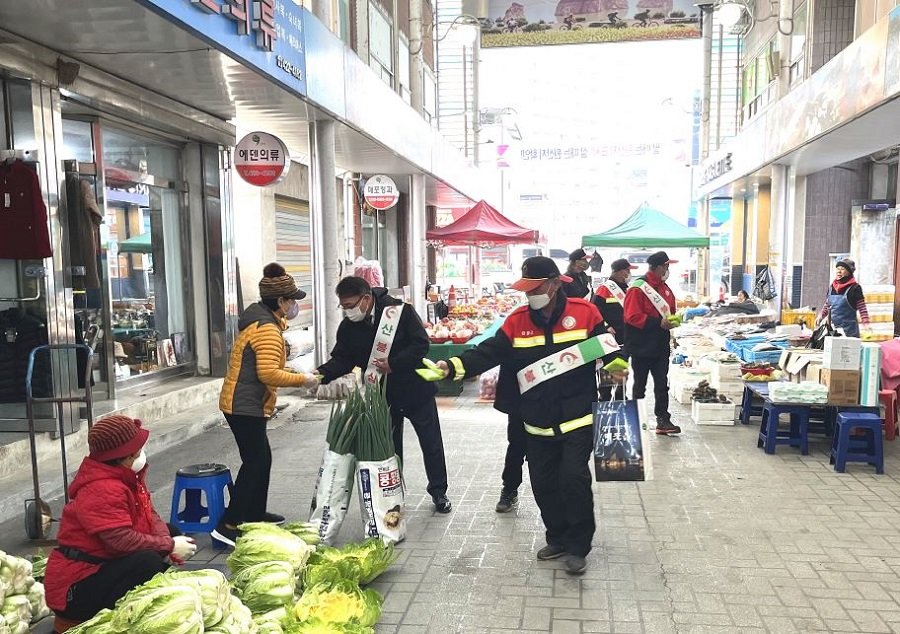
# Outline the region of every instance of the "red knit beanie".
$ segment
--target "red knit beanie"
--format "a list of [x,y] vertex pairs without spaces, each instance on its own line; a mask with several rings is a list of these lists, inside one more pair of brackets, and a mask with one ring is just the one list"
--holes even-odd
[[90,452],[90,457],[100,462],[104,462],[122,458],[137,453],[146,443],[150,432],[142,427],[140,419],[133,419],[123,415],[110,415],[99,420],[92,426],[88,434],[88,441]]

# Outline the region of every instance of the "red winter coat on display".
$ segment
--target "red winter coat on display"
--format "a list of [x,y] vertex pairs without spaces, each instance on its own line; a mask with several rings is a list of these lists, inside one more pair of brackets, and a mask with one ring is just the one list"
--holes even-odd
[[[138,474],[121,465],[111,465],[86,457],[70,487],[70,501],[63,509],[58,538],[59,548],[69,548],[99,559],[112,560],[142,550],[155,550],[166,556],[172,552],[174,543],[167,526],[152,507],[151,497],[145,485],[146,467]],[[54,548],[48,560],[45,579],[47,605],[55,611],[62,612],[66,610],[68,590],[72,585],[96,573],[101,564],[73,560]]]
[[3,229],[0,233],[0,259],[43,259],[52,255],[50,243],[46,208],[44,204],[37,174],[32,168],[18,160],[8,164],[0,163],[0,225]]

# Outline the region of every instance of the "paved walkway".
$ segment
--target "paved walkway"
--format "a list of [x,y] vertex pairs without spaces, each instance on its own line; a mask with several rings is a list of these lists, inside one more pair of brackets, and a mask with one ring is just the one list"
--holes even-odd
[[[797,631],[900,632],[900,605],[893,592],[900,586],[900,487],[897,480],[900,442],[887,443],[887,475],[875,476],[872,468],[852,464],[847,474],[837,474],[829,467],[825,441],[812,442],[809,457],[782,446],[773,457],[756,448],[756,427],[696,427],[684,413],[675,415],[685,432],[679,437],[653,439],[654,478],[653,482],[594,484],[598,528],[586,575],[576,578],[566,575],[560,562],[536,562],[534,552],[544,544],[541,522],[528,487],[521,489],[519,509],[505,516],[494,513],[505,441],[505,418],[487,405],[466,397],[440,400],[454,511],[448,516],[435,514],[426,493],[421,457],[411,428],[407,430],[407,481],[409,489],[410,529],[399,563],[374,584],[385,596],[384,614],[378,633],[447,632],[793,632]],[[290,517],[305,518],[323,445],[327,405],[314,404],[276,419],[271,434],[275,462],[269,507]],[[195,442],[151,459],[151,484],[158,508],[167,514],[174,468],[196,461],[215,460],[238,466],[236,451],[227,427],[218,427]],[[27,548],[19,521],[0,526],[0,548],[22,554]],[[358,539],[361,531],[356,504],[342,531],[342,539]],[[197,562],[222,563],[222,555],[205,547]],[[475,393],[474,384],[467,384],[466,394]]]

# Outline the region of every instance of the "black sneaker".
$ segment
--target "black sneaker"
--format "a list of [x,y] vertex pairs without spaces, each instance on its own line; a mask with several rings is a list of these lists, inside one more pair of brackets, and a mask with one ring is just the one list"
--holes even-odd
[[286,520],[284,516],[275,513],[265,512],[262,522],[271,523],[278,525],[284,524]]
[[536,555],[538,560],[550,560],[559,558],[566,554],[565,549],[561,546],[549,544],[539,550]]
[[668,420],[658,420],[655,431],[657,435],[664,435],[681,434],[681,428]]
[[587,567],[587,560],[583,557],[573,555],[569,555],[566,560],[565,564],[567,573],[573,575],[579,575],[584,573]]
[[452,505],[450,501],[446,495],[441,495],[434,498],[433,500],[436,512],[443,514],[449,514],[452,510]]
[[517,492],[516,490],[508,491],[504,488],[501,492],[499,500],[495,508],[496,513],[507,513],[513,510],[514,506],[518,503]]
[[224,523],[220,523],[211,533],[211,537],[214,541],[226,546],[235,547],[237,539],[242,535],[241,531],[235,528],[229,528]]

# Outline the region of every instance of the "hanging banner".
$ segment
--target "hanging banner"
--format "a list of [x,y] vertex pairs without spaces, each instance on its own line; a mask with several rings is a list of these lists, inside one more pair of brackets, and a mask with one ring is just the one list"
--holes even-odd
[[262,132],[254,132],[243,137],[237,145],[235,151],[235,168],[240,177],[249,184],[262,187],[272,185],[278,182],[287,174],[290,162],[287,147],[277,136]]

